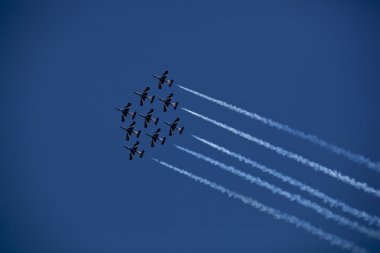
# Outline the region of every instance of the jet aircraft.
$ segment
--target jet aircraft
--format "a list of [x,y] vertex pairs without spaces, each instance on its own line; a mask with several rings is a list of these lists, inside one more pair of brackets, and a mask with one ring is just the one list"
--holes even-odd
[[166,112],[169,106],[172,105],[174,107],[174,111],[177,108],[178,104],[178,102],[171,102],[173,98],[173,93],[171,93],[166,99],[158,98],[158,99],[164,103],[164,112]]
[[174,80],[171,80],[167,79],[167,77],[169,72],[170,71],[166,70],[165,71],[161,76],[153,75],[153,77],[159,80],[159,89],[161,89],[162,88],[164,83],[166,82],[169,86],[170,88],[174,82]]
[[130,112],[131,103],[128,103],[123,109],[119,108],[116,107],[115,109],[122,112],[122,116],[121,121],[124,122],[128,114],[130,114],[133,120],[135,118],[136,114],[136,112]]
[[140,151],[138,150],[139,142],[138,140],[133,146],[134,147],[130,147],[124,146],[124,148],[128,149],[130,153],[129,157],[129,161],[130,159],[131,161],[136,153],[139,154],[140,158],[142,158],[144,154],[144,150],[140,150]]
[[179,134],[183,134],[182,133],[184,129],[184,127],[177,127],[178,124],[180,120],[180,118],[176,118],[172,123],[164,122],[164,123],[170,127],[169,130],[169,136],[173,136],[172,135],[175,129],[177,129],[179,132]]
[[145,119],[144,124],[144,126],[146,129],[150,121],[156,122],[155,123],[155,125],[157,125],[159,120],[159,118],[154,118],[152,117],[153,113],[154,110],[152,108],[146,115],[140,114],[138,115],[144,118]]
[[127,142],[129,140],[131,135],[134,134],[139,138],[140,134],[141,134],[141,130],[135,131],[134,132],[134,128],[136,123],[134,120],[130,125],[131,126],[127,127],[121,126],[121,128],[127,132],[126,134],[126,138]]
[[166,137],[160,138],[159,135],[161,130],[159,127],[154,134],[152,134],[146,133],[147,136],[151,137],[151,147],[155,147],[154,146],[157,140],[161,141],[162,146],[165,143],[166,139]]
[[150,89],[150,87],[146,87],[141,93],[137,92],[133,92],[136,94],[140,96],[140,106],[142,106],[147,98],[149,99],[151,103],[153,103],[155,96],[148,96],[148,92]]

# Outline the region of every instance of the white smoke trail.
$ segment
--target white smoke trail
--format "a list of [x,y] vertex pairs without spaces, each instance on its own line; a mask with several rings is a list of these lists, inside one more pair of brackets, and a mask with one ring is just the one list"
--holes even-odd
[[372,196],[380,197],[380,191],[374,188],[367,185],[367,183],[357,181],[349,176],[343,175],[339,172],[335,170],[330,169],[315,162],[309,160],[300,155],[293,153],[282,148],[271,144],[258,138],[229,126],[225,124],[212,119],[205,116],[184,108],[181,108],[187,112],[204,120],[222,128],[250,141],[254,142],[270,150],[274,151],[283,156],[287,157],[312,168],[317,171],[322,172],[330,176],[365,192],[374,195]]
[[339,200],[333,198],[320,191],[305,184],[289,176],[283,174],[274,169],[267,167],[241,155],[218,145],[209,141],[194,135],[191,135],[196,139],[203,143],[236,159],[273,176],[289,184],[297,187],[301,190],[306,192],[322,200],[323,202],[328,204],[332,207],[339,207],[342,211],[350,214],[356,217],[363,219],[371,225],[375,225],[380,226],[380,218],[376,216],[368,214],[364,211],[359,210]]
[[307,199],[303,198],[299,195],[291,193],[260,179],[259,177],[256,177],[230,166],[204,155],[185,148],[181,146],[175,145],[179,149],[197,158],[205,161],[211,164],[229,172],[242,178],[253,184],[255,184],[283,197],[293,202],[293,201],[305,207],[309,208],[313,210],[325,218],[333,220],[340,225],[349,227],[351,229],[355,230],[368,236],[368,237],[380,240],[380,233],[378,232],[360,225],[356,222],[350,220],[346,218],[334,213],[328,209],[321,206]]
[[162,165],[175,171],[211,188],[229,196],[255,208],[260,211],[268,214],[272,216],[273,218],[287,222],[305,230],[310,233],[324,240],[328,241],[332,245],[339,247],[342,249],[348,250],[354,253],[365,253],[369,251],[357,245],[353,242],[343,239],[333,234],[326,232],[320,228],[316,227],[309,223],[296,217],[267,206],[247,196],[238,193],[213,182],[171,165],[167,163],[153,158],[153,160]]
[[351,161],[365,166],[378,172],[380,172],[380,162],[376,163],[367,158],[360,154],[356,154],[321,139],[314,135],[307,134],[299,130],[294,129],[288,126],[264,117],[227,103],[218,99],[213,98],[206,95],[182,86],[178,84],[178,87],[195,95],[229,109],[233,111],[244,115],[252,119],[254,119],[264,124],[295,136],[308,141],[317,145],[325,149],[341,156]]

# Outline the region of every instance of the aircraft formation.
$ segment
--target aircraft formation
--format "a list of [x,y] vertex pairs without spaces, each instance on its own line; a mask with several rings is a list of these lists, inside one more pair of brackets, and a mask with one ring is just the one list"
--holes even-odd
[[[115,109],[121,112],[121,122],[126,125],[121,125],[121,129],[125,131],[125,141],[130,141],[133,134],[136,138],[140,138],[142,129],[138,130],[135,130],[136,126],[136,120],[135,122],[136,115],[140,116],[144,121],[144,128],[147,128],[150,123],[154,124],[154,126],[157,126],[159,122],[159,117],[154,114],[154,108],[149,109],[145,114],[130,111],[133,104],[129,102],[122,108],[115,107]],[[151,105],[155,100],[155,95],[151,95],[150,87],[147,87],[140,92],[135,92],[133,93],[139,96],[139,105],[143,106],[150,103]],[[160,136],[161,132],[161,128],[157,128],[154,133],[145,132],[145,135],[150,138],[150,146],[153,148],[158,140],[163,146],[166,141],[166,137]],[[158,101],[163,102],[163,111],[166,113],[171,105],[175,111],[178,106],[178,102],[172,102],[174,95],[175,94],[171,93],[165,97],[167,98],[162,98],[158,97]],[[145,150],[139,150],[140,141],[136,141],[132,146],[124,146],[129,152],[129,160],[132,160],[136,154],[141,158],[143,157]],[[170,89],[175,81],[168,79],[169,70],[166,70],[161,76],[153,75],[154,78],[159,80],[158,85],[158,89],[162,89],[166,83]],[[178,117],[171,122],[164,122],[165,125],[169,126],[168,133],[171,137],[176,129],[179,133],[181,135],[185,127],[178,127],[181,118]],[[127,121],[128,116],[132,121],[128,126]]]

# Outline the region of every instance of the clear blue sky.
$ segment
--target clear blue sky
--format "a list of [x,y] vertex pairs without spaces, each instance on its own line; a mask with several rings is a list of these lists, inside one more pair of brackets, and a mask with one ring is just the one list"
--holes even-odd
[[[175,86],[159,91],[151,75],[160,73],[167,68],[177,83],[210,95],[323,138],[338,145],[367,156],[376,161],[380,161],[380,99],[380,3],[375,1],[1,1],[0,8],[0,109],[2,118],[0,128],[0,253],[131,252],[316,252],[344,252],[320,239],[194,182],[153,162],[149,157],[155,157],[222,184],[271,206],[295,215],[370,250],[380,250],[379,242],[335,224],[308,210],[179,151],[171,144],[179,144],[234,166],[293,192],[297,190],[201,144],[189,136],[195,134],[228,147],[304,182],[369,213],[380,215],[379,200],[330,178],[200,120],[181,110],[164,114],[159,103],[152,104],[162,120],[172,120],[178,115],[186,128],[184,134],[168,138],[167,143],[152,150],[148,145],[146,136],[142,136],[142,146],[146,151],[146,157],[129,162],[120,125],[120,114],[113,108],[131,102],[137,106],[138,98],[132,93],[150,85],[153,93],[162,97],[171,91],[182,106],[212,117],[363,181],[380,189],[380,175],[315,146],[195,97]],[[150,106],[138,107],[140,113],[148,111]]]

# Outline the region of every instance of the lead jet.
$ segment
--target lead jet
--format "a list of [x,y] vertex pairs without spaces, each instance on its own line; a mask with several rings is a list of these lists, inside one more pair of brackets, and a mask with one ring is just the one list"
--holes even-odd
[[169,72],[168,70],[164,70],[166,71],[160,76],[162,77],[155,75],[153,75],[153,77],[159,80],[159,89],[161,89],[162,88],[164,83],[166,82],[169,86],[170,88],[174,82],[174,80],[171,80],[167,79],[167,77]]
[[144,154],[144,150],[139,151],[138,149],[139,143],[139,141],[138,141],[132,146],[134,147],[130,147],[124,146],[124,148],[128,149],[130,153],[129,157],[129,161],[130,159],[131,161],[136,153],[139,154],[140,158],[142,158]]
[[160,138],[159,135],[161,130],[159,127],[154,134],[152,134],[146,133],[147,136],[151,137],[152,141],[151,139],[151,147],[155,147],[154,146],[157,140],[161,141],[161,145],[163,145],[165,143],[166,139],[166,137]]
[[152,115],[154,110],[152,109],[145,115],[140,114],[138,115],[142,117],[146,120],[144,122],[144,126],[146,129],[148,125],[150,121],[151,121],[155,122],[155,125],[157,125],[159,120],[158,116],[157,118],[153,118]]
[[126,134],[126,138],[127,142],[129,140],[131,135],[134,134],[139,138],[140,134],[141,134],[141,130],[137,131],[134,131],[134,128],[136,123],[137,122],[133,121],[128,128],[123,126],[120,127],[127,132]]
[[122,112],[122,116],[121,121],[124,122],[128,114],[131,115],[132,119],[134,119],[136,115],[136,112],[133,112],[133,113],[129,111],[131,106],[131,103],[128,103],[123,109],[119,108],[116,107],[115,109]]
[[140,106],[142,106],[147,98],[149,99],[151,103],[153,103],[155,96],[148,96],[148,92],[150,89],[150,87],[146,87],[142,92],[143,93],[135,92],[133,92],[141,97],[140,100]]
[[172,123],[164,122],[164,123],[170,127],[169,130],[169,136],[173,136],[172,135],[175,129],[179,130],[179,134],[183,134],[182,133],[184,129],[184,127],[177,127],[178,124],[180,120],[180,118],[176,118]]
[[158,98],[158,99],[164,103],[164,112],[166,112],[169,106],[172,105],[174,107],[174,111],[177,108],[178,104],[178,102],[171,102],[173,97],[173,93],[171,93],[166,99]]

